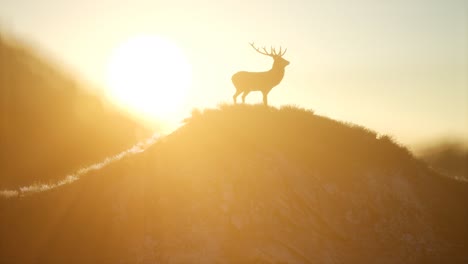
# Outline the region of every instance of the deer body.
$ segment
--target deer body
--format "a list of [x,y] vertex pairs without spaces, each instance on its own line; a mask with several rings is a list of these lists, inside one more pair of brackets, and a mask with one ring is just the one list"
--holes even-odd
[[263,48],[264,52],[263,52],[258,49],[251,43],[250,45],[258,52],[265,55],[272,57],[274,60],[272,68],[268,71],[262,72],[250,72],[242,71],[235,73],[232,77],[232,82],[236,89],[236,91],[233,97],[234,103],[237,103],[237,98],[242,92],[242,102],[245,103],[245,99],[248,94],[252,91],[261,91],[263,95],[263,103],[268,106],[268,101],[267,97],[272,88],[278,85],[284,77],[285,68],[290,62],[281,57],[285,54],[286,50],[283,52],[279,51],[279,54],[272,48],[270,53],[267,52],[265,48]]

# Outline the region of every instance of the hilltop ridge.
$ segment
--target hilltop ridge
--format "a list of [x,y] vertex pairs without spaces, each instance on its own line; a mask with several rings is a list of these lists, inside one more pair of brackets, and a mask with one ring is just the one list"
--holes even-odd
[[171,134],[162,138],[146,150],[93,172],[72,184],[46,192],[17,199],[0,201],[0,233],[0,256],[5,260],[16,260],[22,263],[310,263],[362,263],[378,261],[384,263],[462,263],[468,261],[468,207],[465,202],[468,197],[468,184],[438,175],[415,157],[404,147],[394,143],[391,139],[359,126],[342,123],[293,106],[278,108],[255,105],[223,105],[215,109],[195,110],[182,127]]

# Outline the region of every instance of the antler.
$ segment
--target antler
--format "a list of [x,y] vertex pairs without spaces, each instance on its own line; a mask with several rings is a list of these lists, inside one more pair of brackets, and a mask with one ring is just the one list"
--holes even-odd
[[256,48],[253,42],[251,43],[249,43],[255,50],[261,54],[273,57],[273,56],[277,56],[281,57],[286,53],[287,49],[287,47],[282,53],[282,49],[281,46],[278,54],[275,49],[276,48],[270,47],[270,52],[267,51],[265,47],[262,47],[263,51],[262,51],[258,48]]
[[279,54],[276,54],[276,52],[274,48],[273,50],[275,53],[275,55],[282,57],[286,52],[287,51],[287,47],[284,51],[283,53],[282,51],[282,47],[280,46]]
[[274,55],[270,52],[269,54],[264,46],[263,48],[262,46],[263,52],[258,48],[256,48],[253,42],[251,43],[249,43],[255,50],[261,54],[269,56],[273,56]]

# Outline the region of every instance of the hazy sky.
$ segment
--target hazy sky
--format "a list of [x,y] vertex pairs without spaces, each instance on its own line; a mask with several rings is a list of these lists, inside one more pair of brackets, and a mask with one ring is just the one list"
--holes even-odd
[[[269,69],[272,59],[256,54],[247,43],[253,40],[260,45],[282,45],[288,48],[285,58],[290,61],[283,82],[270,93],[269,100],[272,105],[296,104],[332,118],[366,126],[378,132],[391,135],[401,143],[412,144],[431,139],[450,136],[468,138],[468,1],[463,0],[323,1],[303,0],[219,1],[94,0],[66,1],[62,0],[0,0],[0,27],[39,46],[56,60],[64,63],[82,77],[103,87],[107,63],[112,49],[129,37],[142,33],[158,34],[170,39],[183,49],[192,65],[194,80],[188,107],[214,106],[221,102],[230,102],[234,90],[229,77],[238,70],[260,71]],[[261,94],[251,93],[247,102],[261,102]]]

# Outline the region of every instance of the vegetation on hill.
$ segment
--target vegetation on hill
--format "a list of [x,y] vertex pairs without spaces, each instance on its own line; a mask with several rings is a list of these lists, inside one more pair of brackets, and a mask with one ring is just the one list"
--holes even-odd
[[280,109],[255,105],[223,105],[216,109],[196,110],[181,128],[161,139],[145,151],[126,158],[98,171],[94,171],[75,182],[50,191],[16,199],[0,200],[0,257],[6,262],[13,260],[23,263],[371,263],[377,261],[387,263],[460,263],[468,261],[468,227],[467,184],[435,173],[404,148],[391,140],[359,126],[341,123],[315,114],[311,111],[289,106]]

